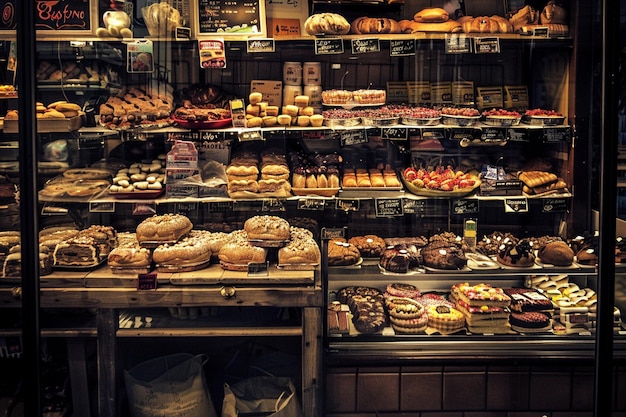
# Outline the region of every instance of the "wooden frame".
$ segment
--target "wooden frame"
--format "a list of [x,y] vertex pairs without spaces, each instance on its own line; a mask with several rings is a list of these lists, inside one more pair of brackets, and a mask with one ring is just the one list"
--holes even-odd
[[[77,36],[95,36],[96,30],[99,24],[99,16],[98,0],[80,0],[83,4],[87,3],[82,9],[78,10],[69,9],[68,6],[76,5],[78,2],[74,0],[60,0],[56,5],[52,6],[54,9],[49,9],[50,2],[43,0],[30,0],[38,3],[37,10],[36,30],[38,37],[59,37],[74,38]],[[61,19],[73,19],[78,22],[80,19],[84,19],[84,24],[89,26],[81,30],[79,23],[62,23],[58,21]],[[49,26],[57,22],[58,29]],[[50,20],[50,24],[45,23],[45,19]],[[89,16],[84,16],[85,13],[89,13]]]
[[[196,39],[201,39],[209,37],[231,38],[263,37],[267,36],[267,23],[265,5],[265,0],[253,0],[257,3],[258,9],[258,17],[257,17],[259,28],[257,32],[247,32],[241,31],[237,32],[221,31],[217,31],[211,32],[201,29],[201,24],[200,20],[201,16],[201,6],[200,2],[206,0],[192,0],[192,7],[190,11],[191,15],[191,25],[193,33]],[[241,7],[243,7],[244,0],[233,0],[232,3],[241,3]],[[250,6],[244,6],[249,10]],[[247,4],[250,0],[245,0]]]

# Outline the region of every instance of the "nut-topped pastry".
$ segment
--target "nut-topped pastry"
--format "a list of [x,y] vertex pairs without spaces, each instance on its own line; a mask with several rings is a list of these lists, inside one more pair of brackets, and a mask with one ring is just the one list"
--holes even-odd
[[290,225],[286,220],[277,216],[263,215],[261,216],[254,216],[245,221],[244,226],[244,230],[247,234],[248,240],[275,241],[287,241],[290,237]]
[[165,214],[163,215],[155,215],[146,219],[139,224],[136,229],[137,240],[142,244],[150,242],[175,242],[190,231],[194,227],[188,217],[180,214]]

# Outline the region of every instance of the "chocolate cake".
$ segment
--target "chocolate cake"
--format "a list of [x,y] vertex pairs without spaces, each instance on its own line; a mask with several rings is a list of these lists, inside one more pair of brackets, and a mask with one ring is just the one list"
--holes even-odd
[[432,242],[422,248],[420,252],[423,264],[428,267],[436,269],[449,270],[458,270],[464,268],[467,264],[467,259],[462,249],[456,245],[441,241]]
[[379,265],[386,271],[397,273],[407,273],[419,267],[420,263],[418,249],[413,245],[399,244],[385,249],[380,258]]
[[527,240],[523,239],[516,243],[511,242],[506,244],[502,244],[497,255],[497,261],[504,266],[517,267],[530,267],[534,265],[535,257],[531,243]]
[[549,316],[540,312],[524,312],[520,313],[514,312],[510,314],[509,321],[513,330],[524,333],[535,332],[551,331],[551,320]]
[[552,302],[543,294],[535,289],[531,288],[505,288],[504,291],[511,299],[510,309],[515,312],[542,311],[551,311],[553,308]]

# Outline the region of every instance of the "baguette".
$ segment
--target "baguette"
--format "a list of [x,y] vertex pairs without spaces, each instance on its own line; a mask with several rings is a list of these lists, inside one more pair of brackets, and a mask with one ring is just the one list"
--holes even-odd
[[561,191],[567,189],[567,184],[562,178],[558,178],[556,181],[546,184],[530,188],[526,185],[523,186],[523,191],[528,194],[535,195],[545,194],[545,193]]
[[524,184],[530,188],[541,186],[555,181],[559,178],[554,174],[549,172],[543,171],[524,171],[519,174],[519,178]]
[[414,14],[414,21],[421,23],[440,23],[445,22],[449,20],[449,15],[447,11],[441,8],[425,8]]

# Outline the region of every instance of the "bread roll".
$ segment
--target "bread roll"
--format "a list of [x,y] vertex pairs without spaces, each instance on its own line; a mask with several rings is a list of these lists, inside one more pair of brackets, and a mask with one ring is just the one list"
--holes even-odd
[[424,23],[412,21],[403,22],[401,27],[404,27],[403,33],[429,32],[442,33],[452,33],[461,32],[462,30],[461,24],[454,20],[450,20],[440,23]]
[[414,21],[422,23],[440,23],[445,22],[449,19],[449,15],[447,11],[442,8],[426,8],[421,10],[414,15]]
[[306,19],[304,26],[305,31],[310,35],[320,35],[322,34],[339,35],[347,34],[350,30],[350,23],[341,15],[334,13],[318,13],[310,16]]

